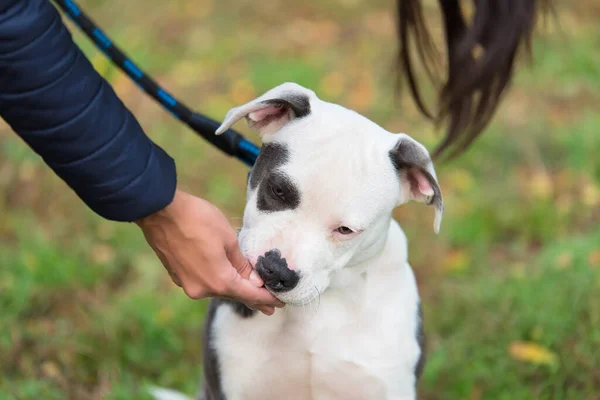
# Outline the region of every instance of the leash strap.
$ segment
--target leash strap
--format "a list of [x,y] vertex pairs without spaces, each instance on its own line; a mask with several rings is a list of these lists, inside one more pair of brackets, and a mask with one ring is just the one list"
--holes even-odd
[[108,57],[142,89],[175,117],[187,125],[199,135],[228,155],[236,157],[250,167],[254,165],[259,152],[259,147],[246,139],[240,134],[231,129],[218,136],[214,134],[220,123],[188,108],[185,104],[178,100],[164,89],[150,76],[141,69],[124,53],[113,42],[82,10],[73,0],[54,0],[58,5],[74,22],[96,45]]

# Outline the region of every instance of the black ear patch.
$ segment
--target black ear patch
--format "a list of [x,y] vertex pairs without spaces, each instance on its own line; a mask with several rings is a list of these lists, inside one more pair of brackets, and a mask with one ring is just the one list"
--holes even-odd
[[295,118],[302,118],[310,114],[311,110],[310,105],[309,98],[304,95],[290,94],[278,99],[272,99],[264,101],[263,103],[273,106],[282,107],[288,108],[293,111]]
[[434,193],[426,204],[429,205],[434,204],[437,209],[443,212],[443,201],[440,187],[434,176],[428,171],[428,167],[432,162],[429,156],[416,144],[407,140],[402,140],[389,152],[389,156],[395,168],[399,171],[406,171],[410,168],[418,168],[425,176],[431,185]]
[[414,143],[406,140],[402,140],[391,150],[389,154],[392,162],[398,170],[410,167],[418,167],[421,169],[425,169],[427,165],[431,162],[430,158]]

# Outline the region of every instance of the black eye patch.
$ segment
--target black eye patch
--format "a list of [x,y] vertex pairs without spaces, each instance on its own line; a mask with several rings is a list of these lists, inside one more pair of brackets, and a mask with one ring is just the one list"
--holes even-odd
[[281,172],[274,172],[267,176],[260,184],[257,197],[257,207],[260,211],[269,212],[275,212],[279,211],[292,210],[298,207],[300,203],[300,193],[297,187],[288,176]]

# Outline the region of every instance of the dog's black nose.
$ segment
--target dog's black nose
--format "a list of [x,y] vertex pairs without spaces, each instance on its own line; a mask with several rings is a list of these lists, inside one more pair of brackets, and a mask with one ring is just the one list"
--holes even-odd
[[298,284],[300,277],[297,272],[288,268],[286,259],[281,257],[281,252],[277,249],[272,249],[263,256],[259,256],[255,267],[257,272],[261,278],[265,282],[265,286],[269,289],[275,292],[283,292],[291,290]]

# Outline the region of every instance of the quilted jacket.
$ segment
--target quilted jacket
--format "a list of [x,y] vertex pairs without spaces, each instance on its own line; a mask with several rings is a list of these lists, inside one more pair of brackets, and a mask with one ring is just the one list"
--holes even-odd
[[109,84],[95,70],[83,53],[76,45],[53,4],[48,0],[0,0],[0,116],[93,211],[107,219],[121,221],[133,221],[163,208],[172,201],[176,185],[176,169],[174,161],[167,153],[148,138],[135,118],[119,99]]

